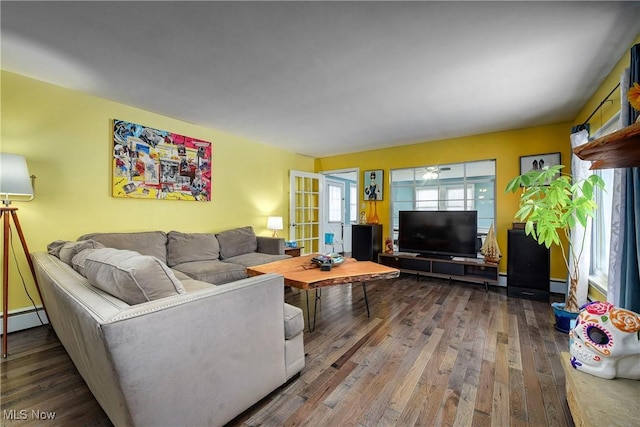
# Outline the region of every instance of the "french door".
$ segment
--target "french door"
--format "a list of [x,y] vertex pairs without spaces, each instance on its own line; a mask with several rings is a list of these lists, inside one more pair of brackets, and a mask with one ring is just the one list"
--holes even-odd
[[296,241],[299,247],[303,248],[300,253],[305,254],[324,252],[323,224],[324,188],[324,175],[292,170],[290,174],[290,209],[289,216],[290,220],[289,229],[290,240]]

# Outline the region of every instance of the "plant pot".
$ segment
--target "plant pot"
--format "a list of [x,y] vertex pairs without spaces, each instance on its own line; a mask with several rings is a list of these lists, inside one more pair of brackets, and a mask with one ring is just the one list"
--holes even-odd
[[575,320],[578,316],[580,312],[572,312],[564,310],[565,303],[555,302],[551,304],[553,309],[556,322],[554,326],[556,330],[560,331],[564,333],[569,333],[572,327],[572,320]]

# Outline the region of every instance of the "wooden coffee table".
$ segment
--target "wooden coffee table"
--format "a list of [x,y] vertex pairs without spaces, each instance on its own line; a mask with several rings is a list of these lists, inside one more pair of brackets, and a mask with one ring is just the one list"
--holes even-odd
[[[319,267],[310,261],[317,253],[283,260],[247,268],[247,275],[252,276],[269,273],[282,274],[286,285],[306,291],[307,309],[307,321],[310,333],[315,329],[315,309],[319,296],[319,292],[322,287],[339,285],[358,282],[362,283],[368,318],[370,316],[365,282],[373,280],[397,278],[401,272],[397,269],[368,261],[358,261],[352,258],[347,258],[344,263],[334,267],[329,271],[321,271]],[[314,306],[314,320],[312,325],[310,321],[309,301],[308,292],[311,288],[317,290]]]

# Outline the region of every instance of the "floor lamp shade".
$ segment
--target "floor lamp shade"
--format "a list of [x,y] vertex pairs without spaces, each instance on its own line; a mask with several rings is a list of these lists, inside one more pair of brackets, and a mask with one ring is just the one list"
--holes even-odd
[[0,153],[0,198],[6,206],[13,200],[22,201],[28,201],[33,200],[34,194],[31,178],[28,169],[26,160],[23,156],[5,153]]
[[19,155],[4,153],[0,153],[0,199],[2,203],[0,207],[0,215],[3,231],[2,278],[3,313],[2,320],[2,355],[5,359],[8,355],[7,336],[9,331],[8,322],[9,313],[8,309],[9,291],[9,259],[11,227],[9,222],[13,221],[33,277],[43,307],[46,311],[29,252],[17,214],[18,208],[9,206],[12,201],[31,201],[34,196],[33,188],[25,157]]

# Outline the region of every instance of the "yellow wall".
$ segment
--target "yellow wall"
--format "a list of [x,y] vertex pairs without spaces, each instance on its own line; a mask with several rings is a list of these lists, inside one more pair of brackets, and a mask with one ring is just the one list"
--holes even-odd
[[[561,161],[567,164],[570,158],[570,138],[571,122],[558,124],[437,141],[384,149],[316,159],[316,171],[324,171],[359,167],[361,171],[376,169],[383,169],[385,173],[385,199],[379,203],[377,211],[385,236],[391,235],[389,227],[390,221],[389,186],[391,169],[414,167],[490,159],[496,159],[496,226],[498,244],[503,254],[500,264],[500,271],[506,272],[507,231],[512,225],[518,202],[518,194],[504,194],[504,190],[509,180],[519,174],[520,156],[557,152],[561,152]],[[558,249],[552,247],[551,258],[551,277],[564,280],[566,272],[561,254]]]
[[[12,206],[19,208],[19,218],[30,251],[44,251],[47,244],[57,239],[74,240],[84,233],[100,231],[175,230],[190,232],[214,232],[238,226],[252,225],[258,235],[270,235],[265,225],[268,214],[288,217],[288,173],[290,169],[313,171],[313,159],[234,136],[96,97],[73,91],[3,71],[1,75],[1,102],[2,108],[1,151],[24,155],[27,159],[30,172],[37,176],[35,185],[36,199],[28,203],[15,202]],[[212,201],[203,203],[179,201],[134,200],[111,197],[112,119],[120,119],[213,142]],[[10,269],[9,310],[31,306],[22,288],[19,276],[12,265]],[[17,236],[14,232],[14,246],[32,296],[37,297]]]

